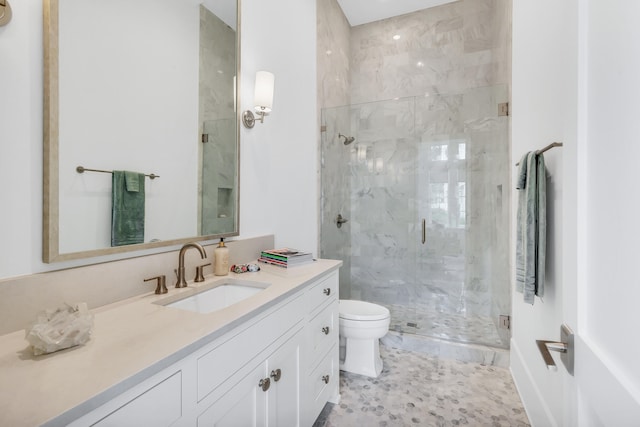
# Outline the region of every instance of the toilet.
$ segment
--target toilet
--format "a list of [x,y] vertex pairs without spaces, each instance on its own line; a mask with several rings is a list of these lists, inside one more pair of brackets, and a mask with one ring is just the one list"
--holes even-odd
[[376,304],[354,300],[339,300],[340,369],[341,370],[371,377],[378,377],[382,370],[383,364],[379,350],[379,340],[388,332],[390,323],[390,313],[387,308]]

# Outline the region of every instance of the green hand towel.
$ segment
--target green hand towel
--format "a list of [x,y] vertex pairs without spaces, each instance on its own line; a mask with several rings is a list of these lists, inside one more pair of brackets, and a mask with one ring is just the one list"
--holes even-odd
[[141,180],[144,184],[144,175],[136,172],[124,171],[126,188],[126,191],[131,192],[139,192],[140,184]]
[[144,243],[145,201],[144,174],[126,171],[113,171],[112,180],[112,222],[111,245],[116,246]]

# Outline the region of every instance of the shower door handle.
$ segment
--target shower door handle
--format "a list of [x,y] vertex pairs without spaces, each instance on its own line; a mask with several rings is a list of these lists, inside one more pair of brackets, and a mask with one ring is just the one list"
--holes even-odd
[[421,226],[422,224],[422,244],[425,244],[426,242],[426,219],[423,218],[422,221]]

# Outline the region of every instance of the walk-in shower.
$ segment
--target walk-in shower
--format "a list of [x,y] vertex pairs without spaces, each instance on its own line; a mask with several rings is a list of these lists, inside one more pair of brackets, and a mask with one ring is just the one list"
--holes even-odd
[[[463,93],[435,94],[322,109],[321,171],[322,201],[321,257],[343,259],[341,274],[341,298],[352,298],[381,304],[391,309],[391,331],[508,349],[509,331],[499,327],[500,315],[510,314],[509,267],[509,150],[507,117],[498,116],[498,104],[507,100],[507,86],[490,86],[467,90]],[[347,146],[334,136],[340,132],[348,132],[356,142]],[[340,223],[337,218],[349,221]]]

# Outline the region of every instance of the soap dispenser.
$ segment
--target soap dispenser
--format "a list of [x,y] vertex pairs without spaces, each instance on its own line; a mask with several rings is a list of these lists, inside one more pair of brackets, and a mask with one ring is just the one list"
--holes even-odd
[[214,253],[214,275],[219,276],[223,276],[229,274],[229,249],[225,246],[223,237],[222,239],[221,237],[219,245],[215,248]]

